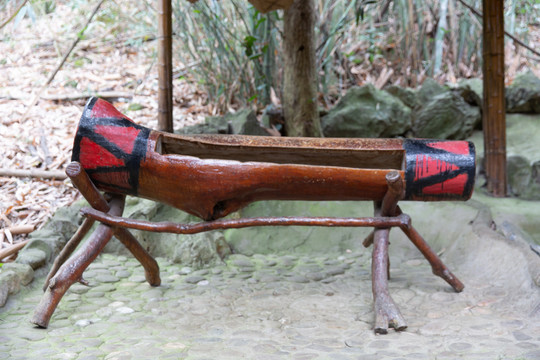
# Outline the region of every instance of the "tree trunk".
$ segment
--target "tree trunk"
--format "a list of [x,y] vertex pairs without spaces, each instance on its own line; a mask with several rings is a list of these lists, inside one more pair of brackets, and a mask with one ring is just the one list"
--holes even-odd
[[284,79],[282,100],[285,122],[285,129],[288,136],[299,136],[318,137],[322,136],[317,103],[317,83],[314,28],[316,19],[314,0],[295,0],[291,6],[284,13]]
[[503,0],[497,0],[493,1],[483,0],[483,107],[482,111],[483,122],[485,157],[485,167],[488,191],[498,198],[506,196],[507,181],[506,176],[506,138],[504,68],[504,25]]

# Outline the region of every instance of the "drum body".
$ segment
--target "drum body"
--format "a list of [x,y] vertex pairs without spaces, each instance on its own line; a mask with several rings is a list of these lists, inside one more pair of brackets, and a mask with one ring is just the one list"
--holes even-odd
[[398,170],[405,183],[404,200],[436,201],[445,200],[468,200],[472,194],[475,175],[475,151],[472,143],[465,141],[452,141],[405,139],[368,139],[259,137],[235,135],[205,135],[183,136],[151,130],[136,124],[104,100],[93,98],[87,103],[80,121],[74,144],[72,160],[80,162],[96,186],[101,190],[143,197],[171,205],[207,220],[220,218],[254,201],[267,200],[381,200],[387,190],[386,173]]

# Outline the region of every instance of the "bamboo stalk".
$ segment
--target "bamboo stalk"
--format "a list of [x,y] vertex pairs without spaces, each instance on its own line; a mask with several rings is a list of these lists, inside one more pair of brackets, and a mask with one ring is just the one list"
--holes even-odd
[[3,259],[8,257],[16,253],[26,246],[26,244],[31,240],[26,240],[19,243],[13,245],[5,249],[0,250],[0,261]]
[[33,169],[29,170],[14,169],[10,169],[0,168],[0,176],[9,177],[26,177],[35,178],[65,180],[67,177],[64,172],[60,171],[55,171],[37,170]]
[[504,31],[503,0],[483,0],[483,74],[483,107],[482,116],[484,133],[485,165],[488,191],[498,198],[506,196],[507,181],[506,176],[506,123],[505,119],[504,54]]
[[444,36],[447,29],[447,20],[448,0],[442,0],[440,2],[439,21],[438,25],[435,39],[434,60],[433,75],[436,75],[440,72],[442,63],[443,49]]
[[173,132],[172,86],[172,13],[171,0],[158,0],[158,74],[159,78],[158,81],[159,85],[158,96],[158,127],[160,131]]
[[8,230],[11,234],[15,235],[28,234],[34,231],[35,230],[35,226],[33,225],[14,225],[16,226],[11,226],[5,229],[6,230]]

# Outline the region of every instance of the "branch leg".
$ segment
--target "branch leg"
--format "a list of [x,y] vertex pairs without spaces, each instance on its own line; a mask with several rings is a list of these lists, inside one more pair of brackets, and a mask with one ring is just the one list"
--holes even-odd
[[122,242],[122,243],[134,256],[141,264],[145,270],[145,277],[148,283],[152,286],[159,286],[161,283],[159,272],[159,267],[155,259],[146,251],[129,231],[123,228],[116,228],[114,234],[115,237]]
[[[364,246],[368,246],[374,242],[372,257],[372,288],[374,300],[375,324],[374,329],[375,333],[386,334],[389,326],[398,331],[406,330],[407,326],[398,308],[388,292],[388,280],[390,277],[390,264],[388,251],[390,228],[377,228],[364,240]],[[395,216],[396,209],[398,201],[403,197],[403,182],[401,176],[398,172],[391,172],[386,175],[388,189],[382,201],[378,201],[374,202],[375,216]]]
[[[464,284],[453,274],[450,271],[437,255],[430,247],[418,232],[411,226],[408,227],[404,226],[401,229],[428,261],[431,265],[433,274],[434,274],[440,277],[453,287],[456,292],[461,292],[464,288]],[[401,211],[398,207],[398,212],[401,213]]]
[[[386,176],[386,180],[388,185],[388,189],[382,200],[383,201],[374,201],[374,205],[376,216],[396,216],[396,209],[398,201],[404,197],[404,185],[400,174],[396,171],[391,171]],[[373,242],[375,229],[364,239],[363,244],[365,248],[369,247]]]
[[[145,270],[145,275],[146,279],[151,286],[158,286],[161,282],[159,272],[159,266],[153,257],[144,249],[127,229],[121,228],[115,228],[114,234],[142,265]],[[109,207],[105,199],[92,182],[81,164],[77,162],[72,162],[67,167],[66,172],[74,184],[84,197],[94,209],[105,212],[109,211]]]
[[[56,275],[50,280],[49,284],[30,322],[46,329],[51,317],[62,297],[72,284],[82,277],[84,271],[96,258],[100,253],[113,235],[113,228],[100,224],[92,234],[88,240],[77,252],[60,267]],[[110,214],[119,215],[123,212],[124,202],[124,197],[115,197],[111,202],[111,207]]]
[[52,277],[56,274],[61,265],[65,262],[77,247],[81,241],[91,228],[95,221],[93,219],[85,218],[83,222],[74,235],[69,240],[56,258],[51,268],[44,284],[43,291],[46,290]]
[[398,331],[404,330],[408,327],[397,306],[389,294],[388,289],[388,278],[387,274],[388,262],[389,229],[377,229],[374,233],[374,245],[372,257],[372,288],[374,300],[375,324],[374,329],[375,333],[384,334],[388,333],[388,327],[392,327]]

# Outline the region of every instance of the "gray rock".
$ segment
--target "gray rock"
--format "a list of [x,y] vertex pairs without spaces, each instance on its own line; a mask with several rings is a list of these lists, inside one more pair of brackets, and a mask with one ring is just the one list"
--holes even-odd
[[27,248],[23,249],[19,254],[17,258],[17,262],[21,264],[26,264],[30,266],[35,270],[46,264],[48,258],[48,254],[44,250],[37,248],[28,248],[29,245],[36,242],[41,240],[34,240],[27,245]]
[[422,84],[420,88],[416,91],[417,99],[417,104],[424,104],[430,101],[436,96],[444,93],[448,91],[445,87],[439,84],[438,82],[431,78],[427,78]]
[[[137,231],[130,231],[146,250],[154,257],[162,257],[173,263],[178,263],[195,268],[199,268],[209,264],[221,262],[221,254],[226,254],[225,245],[218,240],[223,237],[219,231],[195,234],[188,236],[183,235]],[[173,221],[179,223],[193,223],[201,220],[173,207],[147,200],[134,198],[129,198],[123,216],[156,222],[165,221]],[[104,252],[118,254],[129,254],[123,245],[118,241],[110,241]]]
[[[319,251],[327,253],[335,253],[343,249],[353,248],[356,244],[357,238],[369,234],[369,229],[349,228],[318,228],[313,231],[305,227],[254,227],[241,229],[231,229],[224,231],[225,238],[236,254],[252,255],[257,254],[274,254],[272,255],[314,253]],[[339,202],[325,201],[317,202],[283,201],[266,201],[251,204],[239,211],[242,217],[279,216],[350,216],[356,214],[372,213],[372,205],[368,202]],[[274,266],[285,268],[297,265],[297,258],[279,257],[274,257],[266,263],[262,263],[265,267]]]
[[216,244],[214,237],[219,236],[219,233],[208,233],[208,236],[202,236],[179,239],[179,238],[173,240],[177,241],[176,247],[174,251],[174,258],[175,262],[179,262],[197,268],[203,267],[203,266],[220,261],[220,255],[217,253]]
[[325,271],[328,276],[332,276],[344,274],[346,267],[344,266],[334,266],[330,267]]
[[313,281],[319,281],[323,280],[326,276],[327,275],[322,272],[311,272],[313,273],[308,273],[306,274],[306,278]]
[[207,269],[201,269],[196,271],[195,271],[191,274],[194,276],[204,276],[208,274],[209,274],[209,270]]
[[14,272],[18,276],[19,280],[22,285],[27,285],[33,280],[34,274],[34,269],[29,265],[15,262],[13,263],[7,263],[2,266],[2,271],[6,271],[10,270]]
[[135,197],[128,196],[126,199],[125,208],[123,214],[124,217],[143,218],[148,219],[154,217],[160,207],[160,204],[154,201]]
[[476,78],[469,79],[464,79],[460,81],[455,89],[459,94],[463,97],[464,101],[471,105],[482,107],[483,99],[483,80]]
[[532,339],[532,337],[526,334],[521,331],[514,331],[512,334],[516,340],[521,341],[526,341]]
[[[30,236],[31,242],[20,252],[19,257],[25,252],[35,247],[45,252],[47,261],[58,254],[65,244],[77,229],[82,219],[78,211],[84,206],[89,206],[85,201],[78,201],[70,206],[58,209],[52,218],[40,229],[34,232]],[[44,263],[38,261],[36,265],[42,266]],[[34,269],[38,268],[33,266]]]
[[269,135],[258,120],[254,111],[250,109],[244,109],[234,113],[229,113],[223,116],[205,118],[205,123],[183,128],[180,132],[186,134],[233,134],[256,135],[266,136]]
[[190,284],[196,284],[200,282],[201,281],[205,280],[205,277],[201,276],[193,275],[185,278],[185,282],[189,283]]
[[460,95],[454,92],[448,91],[436,95],[414,111],[412,128],[415,137],[426,138],[449,139],[464,139],[470,136],[473,130],[481,121],[481,116],[479,108],[467,104]]
[[229,257],[229,261],[230,261],[232,265],[239,267],[253,267],[254,265],[250,258],[244,255],[240,254],[235,254],[230,256]]
[[290,279],[290,281],[298,283],[308,283],[309,281],[310,280],[303,275],[298,274],[294,274],[296,275],[292,275],[289,279]]
[[411,110],[399,100],[387,92],[382,90],[378,90],[370,84],[364,87],[352,87],[347,93],[329,113],[322,118],[322,123],[324,135],[328,137],[390,137],[404,134],[410,127],[410,116]]
[[232,254],[232,250],[230,246],[226,241],[224,237],[220,236],[215,240],[216,249],[217,253],[222,260],[231,254]]
[[518,196],[524,192],[527,188],[529,184],[531,176],[531,167],[528,160],[523,157],[518,155],[516,155],[507,157],[507,167],[508,181],[511,192],[513,195]]
[[530,71],[517,75],[512,84],[506,88],[506,111],[509,113],[540,113],[540,80]]
[[6,281],[4,283],[0,277],[0,307],[3,307],[7,301],[7,300],[9,293],[9,286]]
[[0,273],[0,307],[4,306],[7,300],[8,295],[14,294],[18,292],[20,288],[21,282],[20,278],[15,271],[2,269]]
[[35,329],[28,328],[30,329],[21,329],[18,334],[22,339],[30,341],[38,341],[44,339],[45,335],[43,332],[39,331],[35,331]]
[[120,279],[117,277],[111,274],[100,274],[95,277],[96,281],[100,283],[114,283],[119,281]]
[[540,161],[536,161],[531,165],[529,161],[525,157],[518,155],[514,155],[512,156],[508,156],[507,161],[508,184],[511,195],[530,200],[540,200]]
[[119,278],[129,278],[131,276],[131,272],[126,270],[120,270],[116,272],[116,276]]
[[412,109],[416,108],[419,104],[417,95],[415,90],[408,88],[403,88],[399,86],[395,85],[390,85],[386,87],[385,86],[384,90],[393,95],[399,99],[407,106]]

